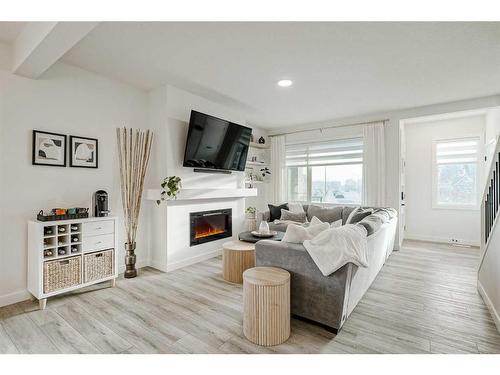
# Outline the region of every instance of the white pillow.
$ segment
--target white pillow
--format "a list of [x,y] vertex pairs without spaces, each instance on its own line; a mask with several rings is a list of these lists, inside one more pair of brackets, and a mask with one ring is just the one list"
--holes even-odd
[[[341,219],[339,220],[338,220],[329,224],[330,228],[336,228],[342,226],[342,219]],[[315,225],[322,224],[323,222],[315,216],[314,215],[310,222],[310,225]]]
[[289,211],[293,213],[301,213],[305,212],[301,203],[288,203]]
[[306,228],[300,225],[294,224],[289,224],[282,240],[282,242],[295,243],[302,244],[306,240],[314,238],[317,235],[325,230],[329,229],[330,227],[328,223],[320,223],[315,225],[311,223],[311,225]]

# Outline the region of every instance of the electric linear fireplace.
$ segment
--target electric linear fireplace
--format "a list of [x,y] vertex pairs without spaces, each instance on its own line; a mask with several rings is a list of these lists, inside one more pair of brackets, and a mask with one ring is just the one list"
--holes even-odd
[[221,210],[216,210],[190,213],[190,221],[191,225],[190,234],[190,246],[198,245],[204,243],[232,236],[232,209],[223,209]]

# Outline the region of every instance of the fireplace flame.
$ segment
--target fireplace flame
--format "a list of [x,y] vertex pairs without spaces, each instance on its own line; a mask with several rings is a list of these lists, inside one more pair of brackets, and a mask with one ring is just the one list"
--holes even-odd
[[207,237],[218,234],[224,233],[226,231],[223,229],[209,227],[211,228],[209,228],[205,230],[197,230],[195,234],[195,239],[198,239]]

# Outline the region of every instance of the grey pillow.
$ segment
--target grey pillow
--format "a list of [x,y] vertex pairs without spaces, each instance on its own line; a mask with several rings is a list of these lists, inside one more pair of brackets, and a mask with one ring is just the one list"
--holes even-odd
[[342,216],[342,223],[344,226],[348,218],[352,211],[353,211],[358,207],[352,206],[345,206],[343,207]]
[[359,222],[365,218],[366,217],[372,214],[372,210],[362,210],[358,212],[357,212],[352,216],[350,221],[349,224],[354,224]]
[[343,207],[322,207],[314,205],[309,205],[307,212],[307,217],[309,221],[315,216],[321,221],[331,223],[342,219]]
[[284,209],[281,209],[281,215],[280,220],[285,221],[292,221],[300,223],[305,223],[306,221],[306,213],[304,212],[292,212],[288,210]]
[[369,236],[378,231],[382,225],[383,223],[382,219],[380,217],[373,215],[369,215],[362,220],[357,223],[357,225],[362,225],[367,231],[367,235]]

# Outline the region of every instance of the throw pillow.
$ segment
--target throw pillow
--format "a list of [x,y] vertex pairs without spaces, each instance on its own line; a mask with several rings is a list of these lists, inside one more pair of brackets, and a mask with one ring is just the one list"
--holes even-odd
[[288,210],[282,209],[281,210],[281,214],[280,221],[292,221],[300,223],[305,223],[306,221],[306,213],[304,212],[295,213]]
[[[340,219],[330,224],[330,228],[337,228],[342,226],[342,219]],[[316,225],[324,223],[315,216],[311,219],[310,225]]]
[[306,240],[314,238],[317,235],[330,227],[328,223],[320,223],[322,224],[311,225],[307,228],[296,224],[292,224],[288,225],[287,229],[283,238],[282,241],[283,242],[302,244]]
[[269,204],[268,205],[270,214],[270,218],[269,221],[272,222],[275,220],[279,220],[281,216],[281,209],[284,209],[288,210],[289,208],[287,203],[277,206]]
[[345,224],[350,224],[350,222],[352,218],[354,215],[362,210],[361,207],[355,207],[349,214],[345,221]]
[[342,219],[342,215],[343,207],[322,207],[314,205],[309,205],[307,212],[308,219],[311,220],[315,216],[322,221],[325,222],[331,223],[338,220]]
[[382,225],[383,224],[383,220],[379,217],[375,215],[369,215],[362,220],[357,223],[357,225],[361,225],[366,229],[367,233],[368,237],[369,236],[378,231]]
[[350,224],[354,224],[359,222],[365,218],[366,217],[372,214],[372,210],[371,209],[369,210],[361,210],[355,213],[354,214],[350,219],[351,220],[347,223]]

